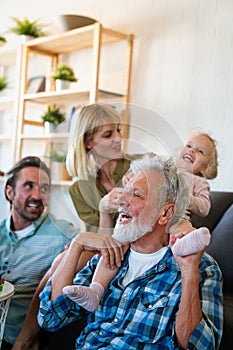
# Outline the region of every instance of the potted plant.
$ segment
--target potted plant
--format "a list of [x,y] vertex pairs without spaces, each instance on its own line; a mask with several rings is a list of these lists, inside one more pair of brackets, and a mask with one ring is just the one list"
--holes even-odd
[[62,151],[63,150],[58,150],[54,148],[51,148],[50,153],[50,158],[52,162],[51,167],[52,172],[52,176],[54,180],[71,180],[72,178],[67,171],[65,163],[66,159],[66,152]]
[[[52,77],[56,82],[56,90],[60,90],[64,88],[68,88],[70,82],[76,82],[77,80],[73,69],[68,65],[64,63],[60,63],[62,64],[58,64],[55,70],[52,75]],[[68,81],[68,85],[67,83]]]
[[1,33],[0,35],[0,46],[3,46],[7,41],[5,37],[5,35],[4,37]]
[[65,163],[66,159],[66,152],[60,151],[56,150],[58,149],[52,148],[51,147],[50,154],[50,158],[52,161],[61,163]]
[[65,114],[61,112],[59,107],[53,106],[48,106],[47,110],[44,113],[41,117],[45,125],[45,130],[49,132],[53,132],[57,125],[65,121]]
[[25,41],[29,38],[27,37],[33,38],[37,38],[43,36],[44,34],[42,30],[42,27],[39,25],[38,20],[31,21],[27,18],[26,17],[22,20],[19,19],[15,17],[11,17],[15,24],[16,25],[12,27],[11,26],[10,31],[18,35],[22,36],[23,41]]
[[8,84],[7,78],[4,76],[0,76],[0,91],[2,91],[7,88]]

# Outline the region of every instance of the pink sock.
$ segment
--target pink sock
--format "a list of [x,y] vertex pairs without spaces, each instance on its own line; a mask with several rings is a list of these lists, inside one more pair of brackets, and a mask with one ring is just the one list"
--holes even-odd
[[94,283],[91,283],[90,287],[82,286],[78,285],[66,286],[63,289],[63,293],[67,295],[69,298],[83,307],[87,310],[92,312],[96,310],[98,307],[100,300],[100,299],[104,292],[104,288],[101,284],[97,282],[92,282]]
[[211,236],[209,231],[206,227],[202,227],[189,233],[183,237],[177,239],[175,243],[172,248],[172,251],[174,255],[180,256],[184,256],[188,255],[193,254],[204,249],[205,247],[209,245]]

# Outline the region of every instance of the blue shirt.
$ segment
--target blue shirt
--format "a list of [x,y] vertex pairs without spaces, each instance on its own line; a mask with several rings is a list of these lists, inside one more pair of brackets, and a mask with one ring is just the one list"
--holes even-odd
[[5,326],[4,340],[10,343],[13,343],[20,331],[30,303],[36,288],[56,256],[63,251],[66,244],[70,243],[71,239],[77,234],[77,229],[71,224],[64,220],[59,220],[50,214],[43,213],[40,218],[32,223],[33,228],[26,237],[18,239],[14,232],[10,229],[11,217],[0,222],[0,276],[4,278],[15,286],[15,293],[11,301]]
[[[51,282],[49,281],[40,295],[40,309],[38,315],[38,323],[47,330],[54,331],[88,313],[88,324],[76,341],[76,349],[141,349],[145,350],[154,349],[158,350],[171,349],[179,349],[175,341],[175,322],[179,307],[181,292],[181,272],[169,248],[163,258],[153,267],[130,283],[124,288],[121,282],[127,271],[128,265],[128,256],[124,261],[123,265],[105,292],[98,308],[94,313],[89,313],[77,304],[72,301],[65,295],[61,295],[54,300],[50,301]],[[188,349],[218,349],[222,334],[223,320],[222,274],[217,264],[208,254],[204,254],[201,260],[199,268],[200,284],[200,298],[203,317],[189,339]],[[74,277],[74,284],[89,285],[99,258],[95,256],[83,270]]]

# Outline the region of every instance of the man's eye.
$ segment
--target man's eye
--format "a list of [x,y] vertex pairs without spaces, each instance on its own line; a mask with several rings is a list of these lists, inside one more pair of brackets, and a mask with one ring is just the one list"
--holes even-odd
[[199,149],[199,153],[203,154],[204,156],[204,151]]
[[134,197],[136,197],[140,198],[142,196],[136,191],[134,192],[133,193]]
[[30,183],[27,183],[24,185],[25,189],[32,189],[33,187],[34,186]]
[[45,186],[42,186],[40,190],[41,190],[41,193],[45,193],[44,194],[49,192],[49,186],[47,185],[43,185]]

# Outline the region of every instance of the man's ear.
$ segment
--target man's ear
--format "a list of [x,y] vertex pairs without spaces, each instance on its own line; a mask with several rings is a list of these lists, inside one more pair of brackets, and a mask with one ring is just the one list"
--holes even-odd
[[172,217],[174,215],[175,209],[175,204],[165,204],[161,210],[158,222],[160,225],[164,225],[168,223],[168,222]]
[[5,191],[5,195],[7,199],[11,202],[13,201],[14,195],[13,187],[11,185],[7,185]]

